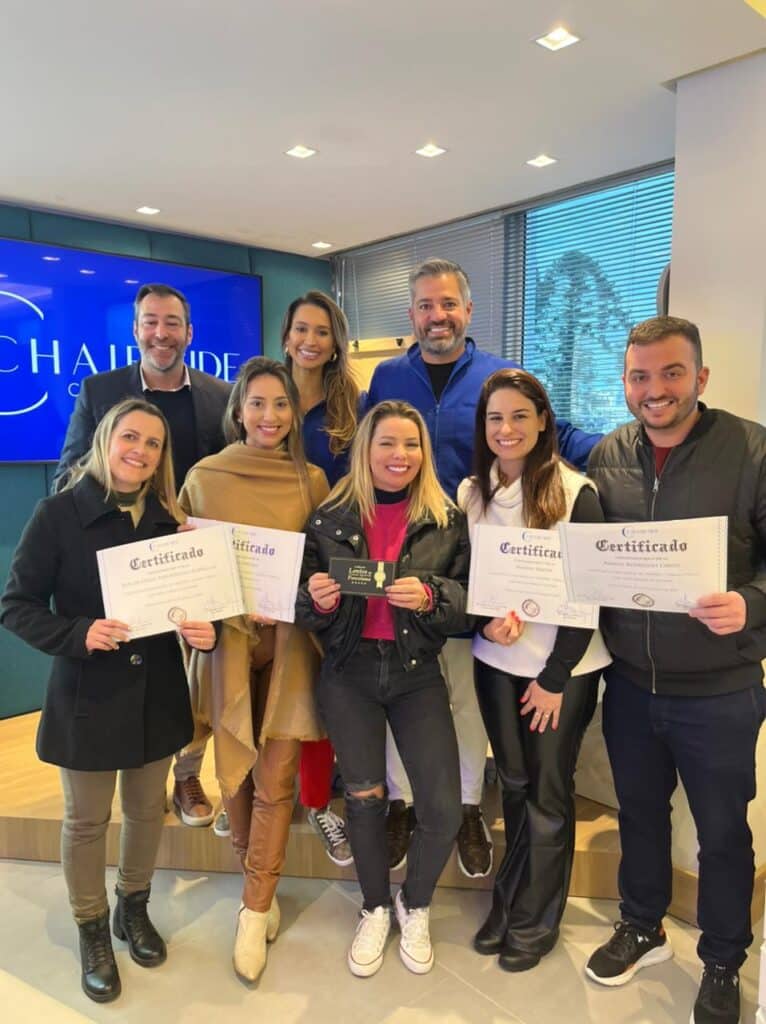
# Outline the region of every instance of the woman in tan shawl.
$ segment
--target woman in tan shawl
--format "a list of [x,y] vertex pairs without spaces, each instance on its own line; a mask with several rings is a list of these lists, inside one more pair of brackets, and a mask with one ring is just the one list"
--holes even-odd
[[[299,764],[301,742],[323,737],[315,709],[313,691],[319,659],[308,635],[291,624],[253,615],[226,620],[216,651],[200,656],[196,651],[189,666],[195,724],[195,742],[213,731],[217,775],[230,821],[233,846],[243,861],[244,885],[234,950],[234,969],[247,980],[256,981],[266,963],[266,942],[275,939],[280,918],[275,892],[284,861],[293,806],[294,780]],[[191,515],[277,529],[301,531],[310,513],[329,493],[323,471],[304,462],[298,394],[284,365],[258,356],[242,365],[223,417],[227,448],[198,462],[188,474],[180,498],[181,507]]]

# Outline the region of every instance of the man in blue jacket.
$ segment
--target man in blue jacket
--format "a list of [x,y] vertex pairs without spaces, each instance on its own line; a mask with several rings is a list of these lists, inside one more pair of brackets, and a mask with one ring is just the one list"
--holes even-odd
[[[519,367],[517,363],[480,350],[467,334],[473,308],[468,277],[458,264],[444,259],[429,259],[414,268],[409,276],[411,303],[409,314],[416,342],[403,354],[383,362],[375,369],[368,393],[367,408],[387,398],[409,401],[424,417],[430,433],[438,475],[446,492],[454,501],[459,483],[472,472],[473,444],[477,399],[484,380],[498,368]],[[492,868],[492,848],[489,832],[482,818],[480,806],[487,739],[474,689],[471,647],[469,640],[453,638],[446,643],[441,661],[451,700],[460,756],[463,809],[463,822],[458,837],[458,859],[461,870],[469,877],[485,877]],[[387,827],[392,867],[404,863],[413,825],[412,791],[390,735],[387,752],[390,805]],[[586,433],[559,419],[557,423],[561,453],[572,463],[584,469],[590,451],[601,435]]]

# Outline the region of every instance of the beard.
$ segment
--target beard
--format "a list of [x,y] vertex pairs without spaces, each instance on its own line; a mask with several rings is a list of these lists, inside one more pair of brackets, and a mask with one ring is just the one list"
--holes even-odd
[[466,336],[465,331],[459,332],[453,330],[452,335],[444,338],[433,338],[429,337],[427,332],[418,332],[416,338],[422,350],[431,355],[444,356],[460,351],[465,344]]

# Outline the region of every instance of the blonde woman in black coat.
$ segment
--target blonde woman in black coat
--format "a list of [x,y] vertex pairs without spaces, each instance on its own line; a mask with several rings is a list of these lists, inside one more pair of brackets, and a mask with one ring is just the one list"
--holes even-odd
[[[38,503],[15,552],[0,610],[0,621],[6,628],[54,658],[37,737],[39,759],[60,766],[65,805],[62,833],[62,862],[73,913],[79,927],[83,989],[90,998],[103,1003],[118,997],[121,987],[109,933],[109,909],[105,887],[106,835],[118,770],[123,817],[113,930],[116,937],[127,940],[132,959],[145,968],[159,965],[166,957],[166,945],[148,918],[147,905],[164,813],[166,779],[172,755],[192,738],[192,717],[178,636],[173,632],[131,641],[127,624],[104,617],[96,554],[100,549],[175,533],[184,517],[176,503],[168,425],[158,408],[140,399],[128,399],[111,408],[97,427],[91,448],[72,473],[63,491]],[[207,651],[215,645],[215,629],[209,622],[186,622],[179,630],[188,645]]]

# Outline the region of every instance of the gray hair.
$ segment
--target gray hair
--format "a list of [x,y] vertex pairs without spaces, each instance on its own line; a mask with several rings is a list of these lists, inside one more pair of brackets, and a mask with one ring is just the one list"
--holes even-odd
[[425,260],[412,269],[408,278],[411,301],[414,299],[416,282],[422,277],[436,277],[446,274],[452,274],[456,277],[462,300],[466,304],[471,300],[471,288],[469,278],[460,265],[450,260],[432,257]]

